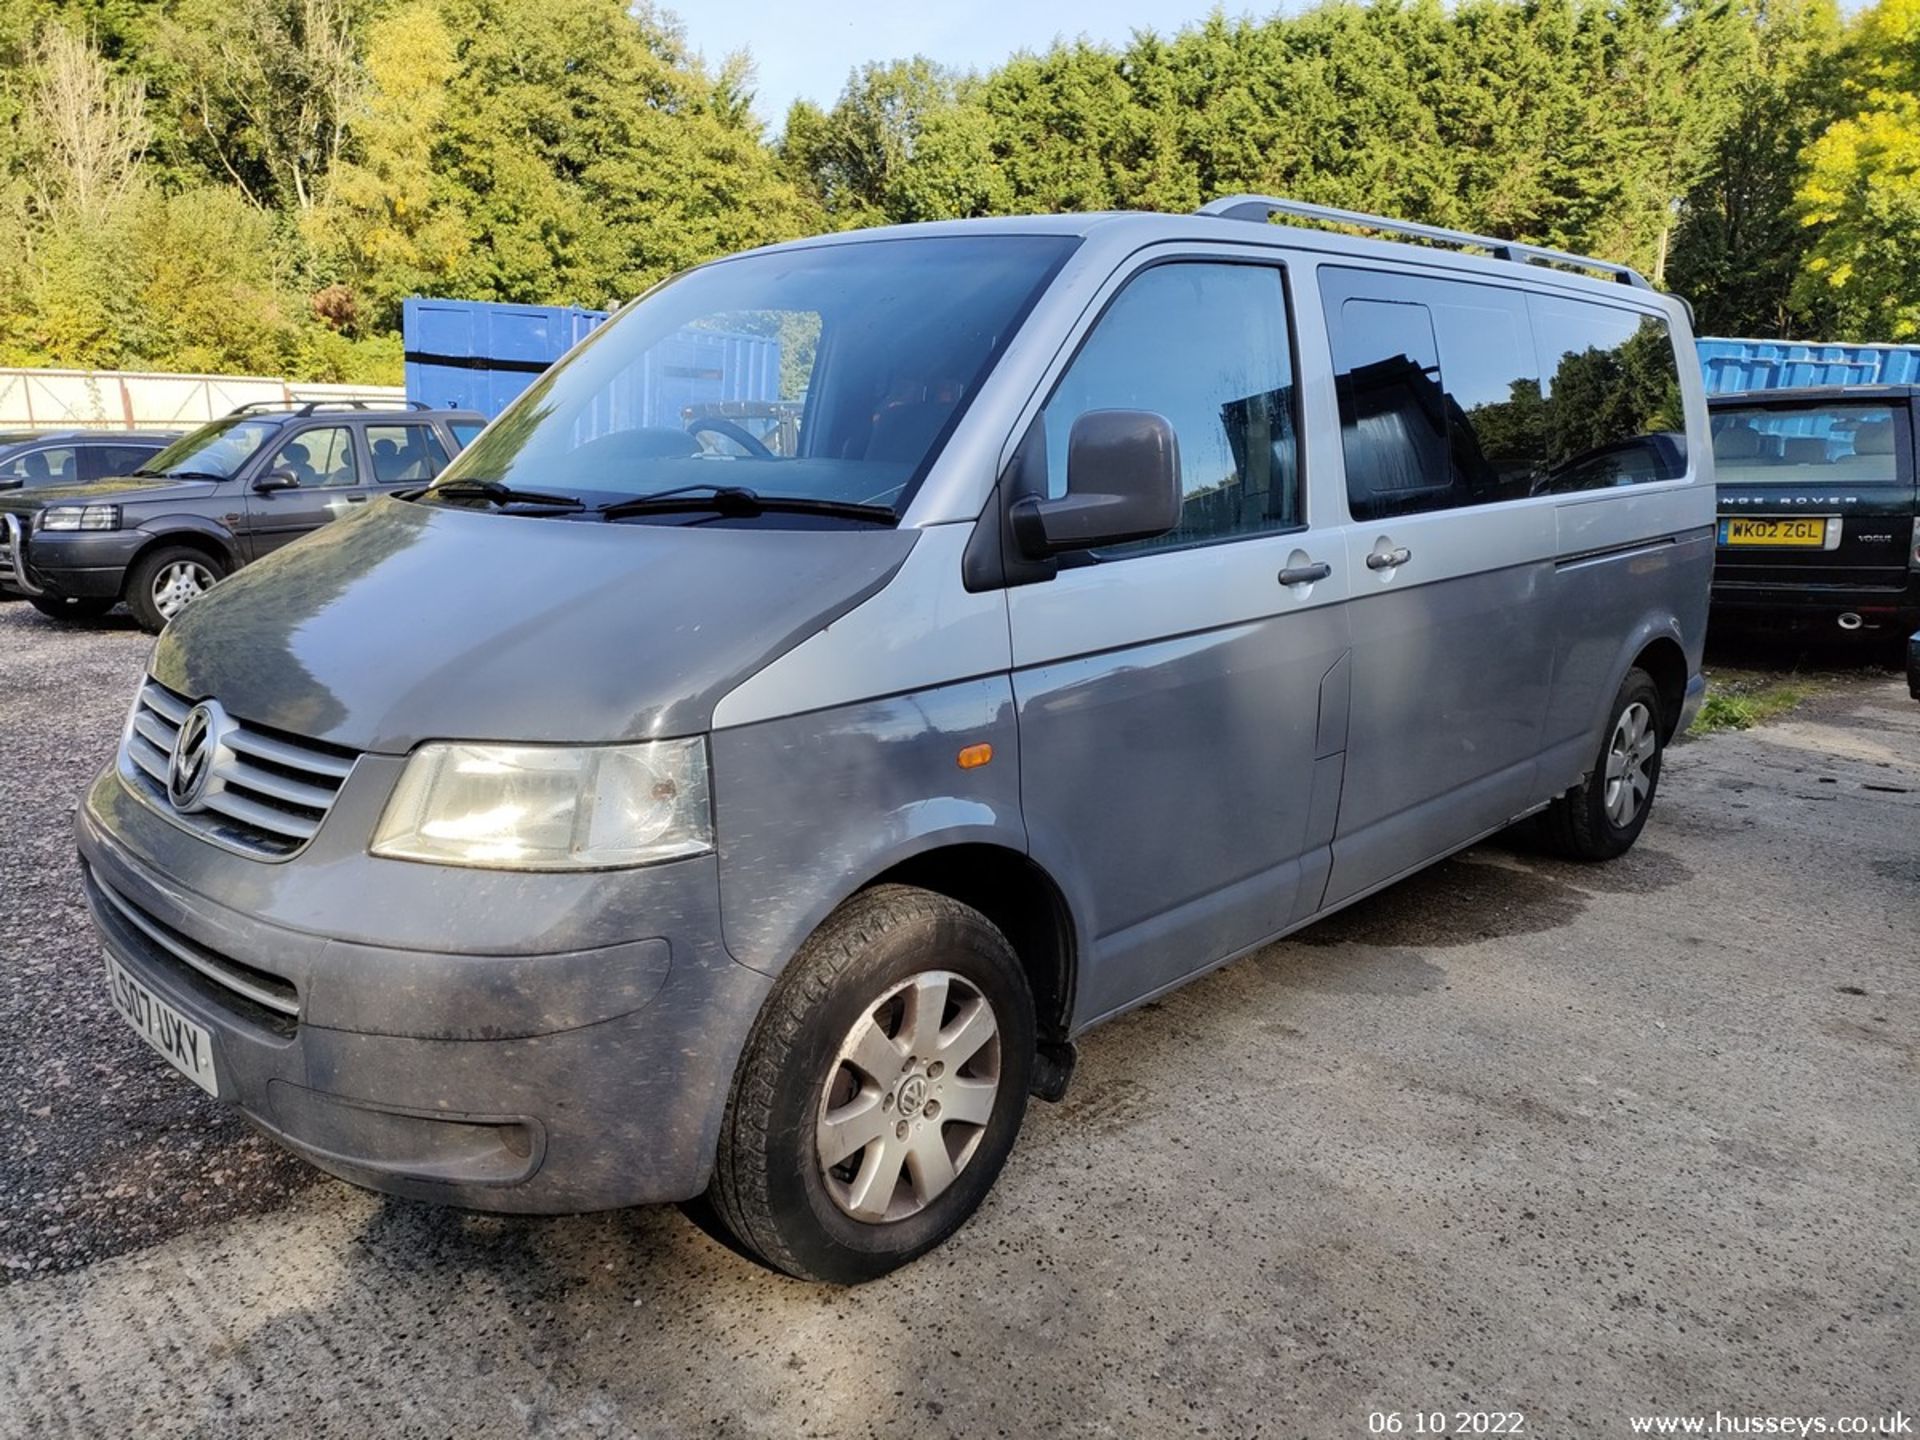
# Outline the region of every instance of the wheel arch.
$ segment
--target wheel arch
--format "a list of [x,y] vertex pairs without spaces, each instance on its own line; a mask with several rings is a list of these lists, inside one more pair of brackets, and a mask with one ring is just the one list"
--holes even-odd
[[202,550],[225,567],[229,574],[240,566],[235,538],[222,527],[196,517],[169,517],[144,523],[138,529],[144,538],[138,549],[129,557],[125,568],[128,573],[155,549],[168,545],[183,545]]
[[1686,654],[1674,635],[1661,633],[1649,639],[1639,648],[1629,667],[1643,670],[1652,678],[1661,698],[1661,737],[1664,743],[1673,740],[1684,707],[1689,670]]
[[1069,1033],[1078,973],[1079,946],[1072,913],[1062,888],[1035,860],[1020,851],[999,844],[968,841],[923,850],[898,862],[871,878],[862,889],[885,883],[908,884],[938,893],[977,909],[1005,935],[1026,970],[1034,994],[1038,1034],[1044,1040],[1064,1040]]

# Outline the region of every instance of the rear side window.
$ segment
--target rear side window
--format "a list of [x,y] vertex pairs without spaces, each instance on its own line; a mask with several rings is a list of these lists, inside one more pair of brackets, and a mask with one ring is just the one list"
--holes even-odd
[[126,476],[146,465],[158,452],[159,446],[142,447],[118,445],[98,445],[86,447],[88,452],[83,456],[84,468],[89,471],[89,478]]
[[1179,524],[1166,535],[1102,551],[1108,555],[1193,544],[1297,526],[1301,521],[1297,434],[1294,417],[1294,373],[1281,271],[1266,265],[1191,262],[1157,265],[1132,279],[1103,314],[1059,382],[1044,411],[1050,493],[1065,494],[1071,426],[1079,414],[1098,409],[1137,409],[1165,415],[1177,434],[1185,499]]
[[1539,489],[1544,493],[1559,493],[1675,478],[1686,474],[1684,421],[1677,364],[1669,328],[1658,318],[1594,303],[1530,294],[1527,301],[1546,384],[1547,468]]
[[1374,519],[1683,475],[1685,450],[1676,361],[1664,322],[1612,307],[1538,296],[1503,287],[1390,273],[1329,268],[1321,272],[1336,373],[1351,512],[1358,519]]
[[290,470],[302,487],[337,488],[359,484],[358,466],[351,429],[345,426],[329,426],[302,431],[283,446],[273,467]]
[[1741,484],[1849,482],[1866,483],[1897,481],[1901,476],[1902,419],[1891,406],[1867,404],[1824,404],[1792,407],[1760,406],[1714,409],[1712,417],[1712,436],[1718,479]]
[[449,461],[444,447],[433,427],[425,423],[412,422],[395,424],[369,424],[365,429],[376,484],[424,483],[436,477]]
[[485,426],[479,422],[460,420],[449,421],[449,426],[458,447],[463,449],[476,438]]

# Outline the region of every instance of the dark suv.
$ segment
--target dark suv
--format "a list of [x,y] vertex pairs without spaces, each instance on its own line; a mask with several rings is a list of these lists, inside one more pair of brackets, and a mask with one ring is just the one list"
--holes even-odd
[[66,486],[130,474],[148,463],[179,435],[179,431],[64,430],[60,431],[0,431],[0,492]]
[[1920,386],[1862,386],[1755,391],[1710,397],[1718,487],[1718,549],[1711,599],[1720,618],[1907,631],[1920,621],[1920,546],[1916,546],[1915,409]]
[[18,590],[48,615],[74,619],[97,618],[123,599],[141,626],[154,632],[224,576],[377,496],[426,485],[486,423],[476,412],[431,409],[420,403],[372,408],[361,402],[316,402],[297,405],[251,403],[172,442],[123,479],[0,493],[0,590]]

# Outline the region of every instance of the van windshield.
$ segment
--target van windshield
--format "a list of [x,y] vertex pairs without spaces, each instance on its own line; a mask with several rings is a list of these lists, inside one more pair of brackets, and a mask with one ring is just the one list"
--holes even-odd
[[1042,289],[1078,242],[1070,237],[993,235],[876,240],[742,256],[690,271],[622,311],[562,363],[539,378],[443,474],[438,484],[475,481],[580,497],[597,506],[639,496],[739,487],[767,500],[783,497],[888,507],[897,516]]
[[1898,479],[1898,436],[1894,409],[1884,404],[1821,404],[1798,406],[1766,406],[1714,408],[1711,423],[1717,477],[1721,482],[1799,484],[1830,482],[1891,482]]

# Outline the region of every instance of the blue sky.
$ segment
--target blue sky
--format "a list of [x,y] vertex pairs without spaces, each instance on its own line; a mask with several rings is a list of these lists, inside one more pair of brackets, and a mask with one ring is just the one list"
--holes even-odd
[[[758,70],[756,110],[776,132],[795,97],[830,104],[839,94],[851,68],[867,61],[903,58],[918,53],[961,69],[986,69],[1019,49],[1042,50],[1058,37],[1124,42],[1135,29],[1150,28],[1165,34],[1207,16],[1218,0],[926,0],[668,0],[668,6],[683,23],[690,45],[715,64],[733,50],[748,49]],[[1268,14],[1280,1],[1269,0],[1253,13]],[[1227,13],[1236,14],[1249,7],[1228,3]]]

